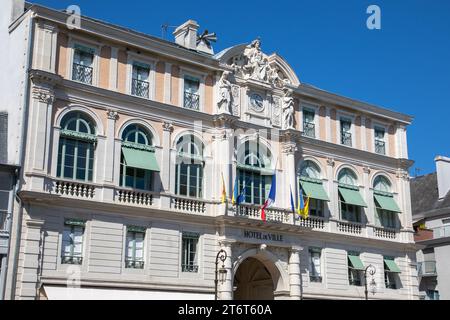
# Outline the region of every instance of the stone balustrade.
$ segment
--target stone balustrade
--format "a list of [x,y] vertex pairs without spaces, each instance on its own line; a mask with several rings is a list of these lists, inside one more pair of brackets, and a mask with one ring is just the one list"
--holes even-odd
[[180,211],[188,213],[201,214],[206,214],[206,207],[207,209],[206,201],[200,199],[196,199],[183,197],[173,196],[171,200],[171,208],[172,208],[177,211]]
[[91,184],[76,181],[56,180],[54,189],[55,193],[60,195],[88,199],[93,199],[95,194],[95,186]]
[[380,227],[373,227],[373,233],[376,238],[391,239],[396,239],[397,237],[398,232],[396,229]]
[[338,231],[341,232],[349,234],[360,235],[362,234],[362,224],[353,222],[343,221],[338,221],[337,224]]
[[116,199],[118,203],[131,205],[148,206],[152,206],[153,204],[153,193],[144,191],[139,191],[131,189],[116,189],[115,199]]

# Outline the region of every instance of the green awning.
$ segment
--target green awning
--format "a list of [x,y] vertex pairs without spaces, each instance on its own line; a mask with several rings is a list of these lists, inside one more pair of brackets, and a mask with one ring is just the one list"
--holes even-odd
[[343,187],[338,187],[339,192],[344,200],[346,204],[354,205],[363,207],[367,207],[367,206],[361,195],[359,191]]
[[161,171],[156,160],[155,153],[150,151],[135,149],[126,147],[122,147],[122,151],[126,165],[130,167],[154,171]]
[[393,258],[384,258],[385,267],[387,268],[387,271],[398,273],[401,273],[401,271],[400,269],[395,262]]
[[393,197],[383,195],[375,194],[374,193],[374,197],[376,201],[380,207],[382,209],[395,212],[401,212],[397,204],[393,198]]
[[352,267],[353,268],[359,270],[364,270],[364,266],[359,256],[351,255],[349,253],[348,258]]
[[322,200],[326,201],[330,201],[330,200],[324,188],[323,187],[322,183],[318,183],[306,181],[300,181],[300,182],[305,194],[310,197],[314,199]]

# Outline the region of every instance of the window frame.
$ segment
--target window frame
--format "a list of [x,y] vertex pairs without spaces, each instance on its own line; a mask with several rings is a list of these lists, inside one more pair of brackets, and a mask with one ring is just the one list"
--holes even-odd
[[[64,220],[61,235],[61,247],[59,256],[61,265],[83,265],[85,259],[84,259],[86,243],[86,222],[85,220],[69,218],[64,218]],[[74,248],[77,243],[72,243],[74,237],[75,228],[81,228],[81,249],[78,257],[74,253]],[[70,255],[65,255],[65,242],[64,235],[67,228],[70,228],[69,235]],[[69,257],[69,260],[64,259]],[[74,258],[78,259],[75,262]]]
[[[200,242],[201,238],[200,233],[196,232],[183,231],[181,234],[181,242],[180,269],[182,274],[200,274],[200,259],[201,249]],[[192,246],[195,246],[195,250],[192,259]],[[189,242],[189,246],[185,248],[185,244]],[[196,241],[193,245],[190,241]]]
[[[340,115],[338,119],[339,119],[339,123],[337,126],[338,128],[339,144],[343,146],[350,147],[355,147],[355,137],[354,118],[349,116],[344,115]],[[351,145],[347,145],[342,142],[343,136],[343,128],[341,123],[346,122],[350,123],[350,127],[349,131],[347,131],[351,136]]]
[[[96,87],[100,86],[99,85],[99,67],[100,47],[98,44],[86,38],[78,36],[75,36],[71,34],[68,41],[69,54],[67,56],[67,66],[69,66],[66,75],[68,80]],[[92,49],[94,52],[92,67],[93,71],[92,80],[92,84],[84,83],[79,81],[73,80],[73,68],[75,53],[75,48],[77,45]]]
[[[309,270],[308,268],[310,282],[318,283],[322,283],[323,279],[323,264],[322,253],[323,249],[322,248],[314,247],[310,247],[308,250],[309,264]],[[319,255],[319,272],[320,273],[316,274],[316,265],[314,264],[313,257],[314,253]]]
[[[313,139],[318,139],[320,134],[320,125],[319,116],[320,118],[319,110],[319,106],[314,105],[307,103],[301,103],[301,127],[302,135]],[[304,126],[305,122],[305,114],[304,116],[305,111],[307,112],[314,113],[313,123],[314,125],[314,136],[304,135],[305,130]]]
[[[137,54],[133,52],[128,52],[127,56],[126,75],[126,87],[125,89],[127,94],[136,97],[148,100],[155,100],[156,94],[156,66],[157,60]],[[138,65],[147,65],[149,68],[149,73],[148,80],[149,84],[148,93],[148,97],[144,97],[132,94],[133,69],[135,64]]]
[[[205,112],[205,86],[206,88],[205,81],[208,74],[206,73],[200,72],[197,70],[186,68],[180,68],[179,89],[179,106],[184,109],[202,112]],[[198,110],[187,108],[185,108],[184,103],[185,81],[186,76],[199,79],[199,108]]]
[[361,254],[357,252],[347,252],[348,275],[348,280],[349,286],[351,286],[360,287],[364,285],[363,275],[363,271],[361,270],[355,269],[351,267],[350,262],[349,255],[359,256],[357,257],[361,258]]
[[[144,269],[145,265],[145,255],[146,243],[147,233],[145,227],[140,227],[128,225],[125,229],[125,244],[124,265],[125,269],[136,269],[140,270]],[[136,256],[136,235],[141,233],[142,237],[142,255],[141,259],[136,259],[135,254]],[[131,260],[128,254],[129,250],[129,245],[128,241],[130,232],[133,236],[133,240],[135,241],[133,245],[132,259]]]

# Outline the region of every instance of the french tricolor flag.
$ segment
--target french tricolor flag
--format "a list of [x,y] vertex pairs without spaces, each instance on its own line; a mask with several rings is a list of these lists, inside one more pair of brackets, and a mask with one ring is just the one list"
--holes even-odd
[[266,222],[266,218],[265,209],[272,206],[274,204],[276,195],[276,175],[275,173],[272,177],[271,187],[270,190],[268,198],[265,202],[261,208],[261,219]]

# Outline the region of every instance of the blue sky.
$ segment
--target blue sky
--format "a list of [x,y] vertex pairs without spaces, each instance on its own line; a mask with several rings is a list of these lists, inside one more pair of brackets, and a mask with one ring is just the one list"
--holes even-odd
[[[156,36],[161,36],[161,24],[179,25],[190,18],[199,22],[201,31],[207,29],[218,34],[218,41],[214,46],[216,52],[232,45],[249,42],[260,35],[265,53],[277,52],[287,60],[302,81],[338,94],[378,105],[414,116],[414,122],[408,129],[409,157],[416,162],[411,171],[413,175],[416,167],[423,174],[435,171],[434,159],[436,155],[450,155],[450,0],[398,0],[382,1],[348,0],[344,1],[328,0],[305,1],[301,0],[290,1],[280,0],[270,2],[262,1],[156,1],[130,0],[126,1],[88,0],[36,0],[35,3],[62,10],[72,4],[79,5],[83,15],[114,23]],[[367,6],[377,4],[381,9],[381,30],[370,30],[366,28]],[[172,40],[170,29],[167,38]]]

